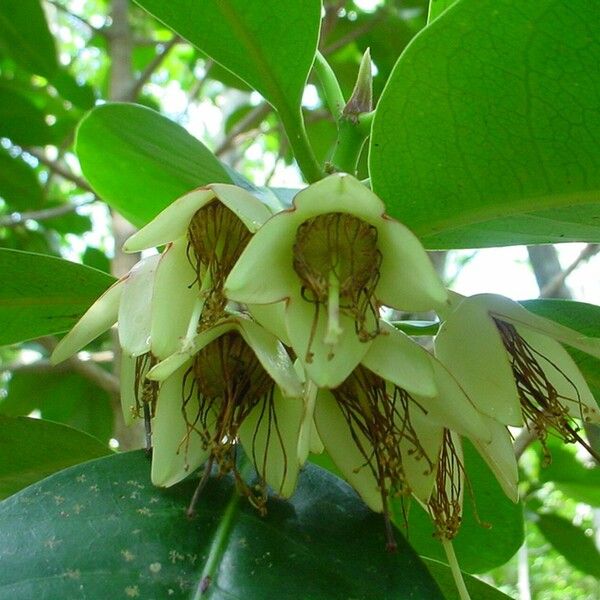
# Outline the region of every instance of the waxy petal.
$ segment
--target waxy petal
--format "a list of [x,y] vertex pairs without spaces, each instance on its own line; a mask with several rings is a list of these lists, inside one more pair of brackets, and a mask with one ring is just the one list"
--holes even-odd
[[241,187],[229,184],[211,184],[209,187],[213,190],[218,199],[239,218],[250,232],[254,233],[273,215],[266,205]]
[[[320,437],[327,451],[348,482],[359,494],[367,505],[376,512],[383,512],[383,506],[381,493],[376,479],[366,461],[365,457],[359,450],[337,401],[328,390],[320,390],[315,409],[315,423]],[[372,455],[373,449],[371,444],[360,431],[355,431],[357,436],[367,456]]]
[[406,335],[387,323],[380,321],[381,333],[371,343],[368,350],[360,362],[372,372],[404,389],[412,394],[431,397],[437,394],[437,387],[434,381],[432,363],[430,356],[427,351],[413,341]]
[[118,310],[118,329],[119,341],[124,353],[134,357],[147,353],[150,349],[150,328],[152,299],[154,286],[154,275],[160,258],[158,254],[141,260],[130,270],[129,275],[125,282],[123,291]]
[[168,487],[176,484],[199,467],[208,457],[211,451],[204,449],[200,436],[195,432],[190,430],[182,411],[182,391],[184,375],[191,363],[185,364],[161,385],[156,406],[156,413],[153,423],[153,448],[151,477],[153,485]]
[[285,498],[290,497],[295,488],[300,466],[297,448],[304,411],[302,400],[298,398],[285,398],[276,386],[271,401],[265,397],[251,410],[239,427],[238,435],[246,454],[254,465],[259,476],[279,495]]
[[285,301],[269,304],[253,304],[247,305],[248,311],[255,321],[277,337],[286,346],[291,347],[291,342],[288,335],[285,321],[286,305]]
[[315,325],[316,305],[306,301],[298,296],[289,300],[286,315],[286,321],[288,333],[292,345],[304,367],[307,375],[317,386],[325,388],[334,388],[341,384],[364,357],[373,341],[360,342],[356,334],[354,320],[341,312],[338,320],[342,330],[337,345],[330,345],[325,343],[327,328],[327,308],[319,305],[318,317]]
[[122,411],[125,424],[129,426],[135,421],[136,399],[135,393],[136,367],[136,359],[123,353],[121,357],[120,372],[120,394]]
[[196,212],[215,198],[215,192],[209,188],[199,188],[180,197],[162,211],[151,221],[127,240],[123,246],[124,252],[139,252],[146,249],[162,245],[185,236],[191,219]]
[[[161,255],[155,275],[155,282],[151,306],[146,307],[151,314],[151,345],[153,354],[161,360],[179,350],[182,342],[188,331],[195,304],[199,301],[198,283],[194,283],[197,276],[187,257],[187,241],[185,237],[177,240],[167,247]],[[191,329],[195,332],[197,324],[193,324]]]
[[458,307],[441,326],[435,340],[435,355],[453,375],[478,410],[504,424],[518,426],[523,424],[517,390],[508,356],[496,326],[485,308],[473,303],[462,302]]
[[57,364],[69,358],[107,330],[117,322],[119,305],[127,276],[114,283],[98,298],[64,338],[58,344],[51,355],[50,359],[53,364]]

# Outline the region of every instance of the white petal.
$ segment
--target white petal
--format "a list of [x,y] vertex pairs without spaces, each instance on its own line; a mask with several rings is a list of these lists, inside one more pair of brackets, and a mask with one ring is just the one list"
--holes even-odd
[[[320,390],[315,409],[315,422],[320,437],[327,451],[348,482],[360,495],[366,504],[373,510],[377,512],[383,512],[382,500],[377,481],[366,461],[365,457],[358,448],[353,438],[344,416],[331,392],[324,390]],[[373,451],[372,446],[358,430],[356,434],[368,457]]]
[[282,343],[291,348],[291,342],[287,333],[285,322],[286,301],[269,304],[253,304],[247,305],[247,309],[256,322],[257,322],[270,332],[274,334]]
[[291,209],[279,213],[267,221],[251,239],[225,281],[224,292],[229,299],[248,304],[268,304],[286,299],[293,293],[299,293],[301,285],[300,280],[293,268],[293,256],[292,251],[297,229],[301,222],[295,210]]
[[[354,320],[340,312],[339,321],[342,331],[337,344],[334,346],[324,343],[327,331],[327,308],[320,305],[317,318],[314,304],[307,301],[298,296],[289,300],[286,312],[286,322],[288,333],[293,349],[304,366],[307,375],[318,387],[334,388],[341,384],[364,357],[373,341],[360,342],[356,334]],[[314,326],[315,317],[318,320]]]
[[295,488],[300,465],[297,449],[304,409],[301,399],[284,397],[276,386],[271,403],[268,399],[261,400],[249,413],[240,426],[238,434],[246,454],[253,463],[258,473],[277,494],[285,498],[290,497]]
[[127,276],[125,276],[110,287],[98,298],[64,338],[58,344],[51,355],[50,359],[53,364],[57,364],[67,359],[110,328],[117,320],[119,304]]
[[[200,188],[180,197],[162,211],[151,221],[139,231],[132,235],[125,243],[122,249],[126,252],[138,252],[142,250],[165,244],[185,236],[190,222],[194,214],[201,208],[210,202],[215,196],[214,191],[209,188]],[[152,194],[151,189],[147,193]]]
[[187,258],[187,240],[184,236],[168,246],[162,254],[155,275],[155,282],[153,295],[151,303],[151,344],[153,354],[159,358],[165,358],[178,350],[187,332],[195,304],[199,297],[198,284],[194,283],[196,275]]
[[497,480],[508,497],[514,502],[518,502],[518,468],[511,437],[507,428],[493,419],[487,419],[487,425],[492,434],[491,442],[484,442],[476,438],[471,438],[471,440],[478,451],[494,474]]
[[409,392],[423,396],[433,396],[438,392],[433,376],[433,370],[430,357],[426,350],[413,341],[406,335],[387,323],[380,321],[381,333],[371,343],[361,362],[367,368],[384,379],[394,383]]
[[478,410],[506,425],[522,426],[522,422],[519,399],[508,356],[495,323],[484,308],[465,299],[442,325],[435,339],[435,355],[452,374]]
[[517,327],[518,334],[535,350],[534,355],[549,381],[559,394],[559,403],[567,408],[570,416],[592,422],[600,422],[600,410],[586,381],[576,364],[566,350],[556,341],[548,336],[531,330],[525,327]]
[[136,402],[135,385],[136,358],[130,356],[125,353],[121,355],[120,374],[120,389],[121,405],[125,424],[129,426],[135,421]]
[[[205,462],[209,455],[209,451],[203,448],[200,436],[195,431],[190,431],[182,410],[182,388],[184,375],[190,363],[184,365],[162,384],[159,392],[156,409],[156,413],[152,428],[153,449],[151,478],[154,485],[168,487],[179,482]],[[187,420],[193,420],[192,409]]]
[[213,184],[209,186],[214,192],[220,201],[237,216],[252,233],[256,232],[272,215],[271,211],[267,207],[264,203],[242,188],[234,185],[226,184]]
[[387,216],[378,227],[378,246],[382,254],[382,261],[380,269],[380,278],[376,291],[377,298],[383,304],[401,310],[416,312],[433,309],[440,310],[448,303],[448,294],[423,247],[415,235],[402,224]]
[[[298,444],[298,454],[301,466],[307,459],[310,452],[314,452],[318,454],[323,451],[323,445],[318,435],[314,421],[314,411],[318,390],[317,386],[310,380],[304,382],[304,411]],[[298,372],[298,367],[301,363],[297,360],[294,366]]]
[[120,344],[125,352],[134,357],[147,353],[150,349],[150,330],[151,310],[154,281],[154,274],[160,258],[158,254],[141,260],[132,268],[125,282],[118,312],[118,331]]
[[284,394],[289,397],[301,398],[303,394],[302,384],[297,375],[292,362],[286,350],[276,337],[258,324],[246,319],[239,319],[237,328],[264,368],[281,389]]

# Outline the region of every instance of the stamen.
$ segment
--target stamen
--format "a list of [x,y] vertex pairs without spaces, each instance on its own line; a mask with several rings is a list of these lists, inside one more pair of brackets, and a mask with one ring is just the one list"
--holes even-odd
[[[544,463],[549,465],[551,458],[546,442],[549,428],[557,433],[565,443],[580,443],[591,455],[600,459],[597,454],[578,433],[580,429],[570,414],[569,404],[575,404],[582,421],[590,421],[589,408],[582,403],[580,393],[575,384],[560,367],[534,348],[521,336],[513,325],[496,318],[494,320],[505,348],[510,356],[513,375],[515,379],[525,425],[540,440],[544,454]],[[547,369],[552,369],[564,379],[572,390],[572,395],[561,395],[546,374]]]
[[340,295],[339,283],[334,271],[332,270],[329,275],[328,306],[328,323],[326,336],[324,340],[325,344],[333,346],[337,345],[339,337],[343,332],[343,331],[339,323],[339,305]]
[[143,416],[145,425],[145,436],[146,452],[150,454],[151,448],[151,420],[155,414],[156,404],[159,388],[159,383],[145,378],[148,371],[159,361],[150,353],[146,353],[136,358],[135,364],[134,387],[134,392],[135,404],[134,413],[137,418]]

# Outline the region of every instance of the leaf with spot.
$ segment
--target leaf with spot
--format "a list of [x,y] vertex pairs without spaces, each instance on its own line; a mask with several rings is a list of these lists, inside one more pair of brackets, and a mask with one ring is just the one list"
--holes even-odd
[[429,248],[462,248],[575,240],[600,241],[600,170],[598,100],[600,96],[600,40],[596,34],[597,7],[586,0],[519,2],[511,0],[460,0],[416,36],[399,59],[380,100],[374,120],[370,148],[371,183],[375,192],[385,200],[389,212],[410,227]]
[[0,503],[0,600],[17,600],[69,598],[155,598],[228,600],[258,598],[296,599],[307,598],[382,600],[389,598],[421,598],[445,600],[438,587],[410,546],[398,534],[399,552],[391,554],[385,550],[382,518],[368,510],[348,486],[315,466],[308,466],[300,477],[298,489],[290,501],[269,500],[267,517],[263,517],[233,490],[231,479],[210,480],[200,499],[197,516],[191,521],[183,514],[197,481],[189,481],[167,490],[155,489],[149,481],[150,464],[142,451],[111,456],[65,470],[25,490]]

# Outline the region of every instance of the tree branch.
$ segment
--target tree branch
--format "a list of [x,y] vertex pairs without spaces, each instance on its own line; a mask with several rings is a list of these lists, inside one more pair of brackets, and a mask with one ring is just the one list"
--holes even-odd
[[272,109],[268,103],[264,102],[254,108],[234,126],[228,135],[214,152],[215,156],[220,156],[229,150],[239,135],[253,128],[265,118]]
[[544,286],[540,292],[540,297],[545,298],[555,296],[557,291],[561,289],[569,275],[583,262],[587,261],[599,252],[600,252],[600,244],[587,244],[586,246],[569,266],[561,272],[556,275]]
[[6,216],[0,218],[0,227],[15,227],[27,220],[43,221],[70,213],[74,211],[79,207],[94,202],[93,201],[84,202],[77,204],[68,203],[58,206],[42,210],[26,212],[14,212]]
[[46,0],[47,3],[54,7],[59,11],[62,12],[71,18],[82,24],[92,32],[97,33],[101,35],[106,35],[106,30],[103,28],[98,28],[94,26],[85,19],[79,15],[70,11],[69,9],[58,2],[54,0]]
[[76,175],[59,163],[50,159],[42,152],[34,148],[27,147],[23,150],[38,160],[42,164],[61,177],[75,184],[82,189],[94,193],[94,191],[88,183],[83,178]]

